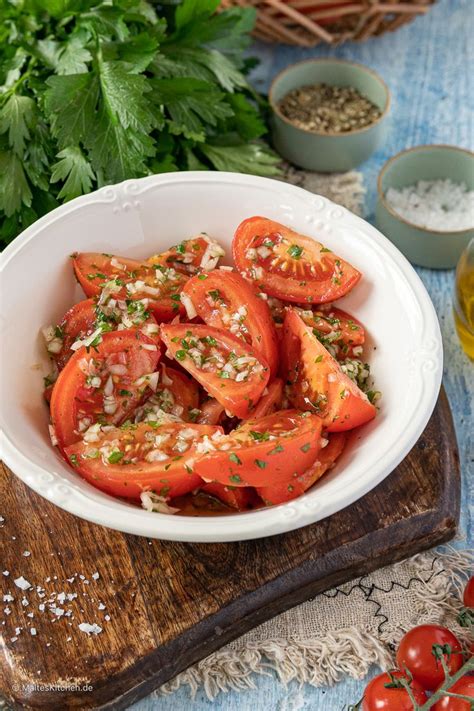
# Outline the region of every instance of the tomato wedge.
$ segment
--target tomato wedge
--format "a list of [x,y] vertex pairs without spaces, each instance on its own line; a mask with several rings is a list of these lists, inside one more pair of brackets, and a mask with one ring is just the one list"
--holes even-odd
[[215,425],[219,424],[225,412],[225,408],[214,398],[210,398],[201,405],[201,411],[197,419],[197,422],[203,424]]
[[182,324],[166,325],[161,327],[161,336],[172,356],[203,386],[206,391],[223,405],[227,412],[242,419],[247,416],[252,407],[259,399],[269,380],[269,367],[260,354],[237,338],[223,330],[204,325]]
[[202,456],[195,462],[194,469],[207,482],[211,481],[238,487],[251,486],[266,486],[283,481],[290,481],[308,469],[317,458],[320,447],[321,420],[317,416],[292,410],[286,410],[255,420],[248,421],[228,435],[216,436],[212,439],[199,445],[199,452]]
[[361,273],[347,262],[312,238],[302,235],[283,225],[263,217],[252,217],[243,221],[236,230],[233,241],[233,256],[237,268],[246,279],[256,282],[266,293],[284,300],[297,303],[322,303],[335,300],[348,293],[361,278]]
[[190,424],[185,427],[181,424],[173,423],[162,424],[143,422],[137,425],[126,424],[119,428],[114,427],[107,431],[99,430],[94,441],[81,441],[66,447],[66,456],[76,471],[94,486],[110,494],[137,500],[143,491],[150,490],[165,498],[171,498],[185,494],[199,487],[203,483],[186,462],[194,453],[198,442],[205,436],[212,436],[219,428],[201,425]]
[[331,304],[324,304],[312,309],[293,307],[305,324],[313,329],[313,333],[332,355],[339,360],[355,357],[360,358],[365,340],[365,330],[361,322],[342,310],[335,307]]
[[87,297],[100,296],[99,303],[112,297],[117,300],[140,301],[145,309],[149,308],[159,322],[170,320],[184,311],[180,303],[180,293],[186,280],[185,276],[169,267],[100,253],[79,253],[72,255],[75,274]]
[[281,408],[281,404],[283,397],[283,392],[284,388],[283,381],[279,378],[275,378],[267,387],[255,408],[251,411],[250,418],[253,419],[257,419],[271,414],[277,411]]
[[141,302],[118,302],[110,298],[108,303],[104,302],[98,307],[94,298],[90,298],[76,304],[66,312],[58,326],[52,328],[52,338],[47,344],[48,352],[56,363],[58,370],[62,369],[74,353],[82,345],[80,341],[85,341],[84,345],[90,345],[99,339],[103,332],[133,328],[141,328],[146,335],[153,336],[158,335],[158,326],[155,319],[146,309],[136,308]]
[[208,271],[213,269],[217,266],[219,259],[225,255],[224,249],[214,240],[205,234],[200,234],[194,238],[186,240],[164,252],[154,255],[148,259],[148,262],[154,264],[160,264],[167,267],[171,267],[177,271],[189,276],[195,274],[201,270]]
[[348,376],[343,373],[338,363],[312,333],[312,329],[304,323],[295,310],[288,310],[283,327],[282,354],[282,364],[284,375],[289,387],[289,398],[292,405],[301,409],[307,409],[321,417],[323,425],[331,432],[348,430],[366,423],[376,415],[376,409],[366,396]]
[[197,383],[178,370],[160,363],[160,376],[156,390],[135,413],[135,422],[160,420],[163,412],[168,413],[185,422],[195,422],[200,412],[198,408],[199,400],[199,389]]
[[226,330],[250,345],[263,356],[270,368],[270,375],[274,377],[278,366],[278,342],[275,328],[268,304],[258,296],[256,290],[239,273],[217,270],[207,274],[200,274],[190,279],[183,289],[181,298],[190,318],[197,314],[208,325]]
[[138,331],[124,330],[117,332],[106,333],[101,336],[101,342],[88,350],[83,346],[73,355],[59,375],[53,389],[50,406],[52,423],[60,450],[80,439],[81,434],[97,423],[118,425],[129,417],[147,394],[152,392],[153,380],[160,354],[156,342]]
[[218,499],[228,506],[241,511],[248,509],[253,499],[253,494],[252,489],[245,487],[237,487],[227,486],[218,482],[210,482],[202,485],[200,488],[201,491]]
[[336,460],[342,452],[346,442],[347,436],[344,432],[339,433],[331,433],[325,443],[327,445],[318,452],[316,461],[301,475],[292,479],[289,483],[285,482],[275,485],[257,488],[257,492],[266,505],[274,505],[283,503],[296,498],[300,496],[312,486],[327,470],[331,468]]

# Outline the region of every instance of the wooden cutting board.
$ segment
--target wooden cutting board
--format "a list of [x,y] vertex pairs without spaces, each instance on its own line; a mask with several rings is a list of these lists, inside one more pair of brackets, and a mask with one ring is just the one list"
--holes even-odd
[[[3,545],[1,566],[9,575],[0,575],[3,595],[12,595],[3,604],[1,634],[0,687],[11,705],[52,709],[124,708],[229,641],[271,617],[331,587],[454,537],[458,518],[460,482],[456,440],[447,398],[442,390],[435,412],[422,436],[408,456],[388,478],[358,502],[323,521],[281,536],[247,542],[222,544],[193,544],[153,541],[120,533],[87,523],[51,505],[30,490],[5,467],[0,488],[0,513],[4,518],[1,530]],[[102,632],[89,635],[78,627],[83,623],[100,625]],[[23,592],[13,582],[21,575],[35,587]],[[65,685],[69,690],[53,690],[53,684]]]

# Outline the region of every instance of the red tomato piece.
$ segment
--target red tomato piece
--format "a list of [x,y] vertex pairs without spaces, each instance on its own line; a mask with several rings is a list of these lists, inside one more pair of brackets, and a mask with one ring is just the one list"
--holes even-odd
[[414,679],[420,683],[426,690],[432,690],[438,687],[443,681],[445,677],[442,664],[435,656],[433,646],[441,653],[447,644],[449,651],[443,654],[451,675],[458,671],[463,664],[463,660],[461,644],[452,632],[446,628],[438,625],[420,625],[410,630],[403,636],[398,649],[396,659],[399,669],[408,669]]
[[[471,711],[474,706],[474,702],[447,696],[445,696],[432,706],[432,711]],[[449,688],[450,692],[468,697],[474,700],[474,677],[467,675],[462,677]]]
[[214,398],[210,398],[201,405],[201,412],[197,419],[197,423],[203,424],[216,425],[220,423],[226,409]]
[[323,426],[331,432],[348,430],[364,424],[375,417],[376,409],[366,396],[348,376],[343,373],[338,363],[312,333],[312,329],[306,325],[294,310],[288,310],[283,327],[282,354],[282,366],[285,379],[289,386],[289,398],[292,405],[300,409],[313,411],[322,418]]
[[211,270],[216,267],[221,257],[225,255],[224,249],[214,240],[205,234],[201,234],[189,240],[185,240],[166,251],[155,255],[149,258],[147,261],[153,264],[160,264],[167,267],[171,267],[177,271],[189,276],[193,275],[202,270]]
[[275,378],[267,387],[257,405],[250,414],[250,419],[256,419],[264,417],[273,413],[280,409],[283,396],[283,381],[279,378]]
[[316,416],[292,410],[286,410],[255,420],[248,421],[229,434],[216,437],[211,441],[203,443],[199,448],[202,455],[195,465],[195,470],[206,482],[215,481],[228,485],[239,487],[250,486],[265,486],[283,481],[288,482],[300,475],[314,463],[320,449],[321,420]]
[[175,324],[161,326],[161,336],[171,354],[205,389],[208,393],[221,403],[228,412],[240,418],[246,417],[252,407],[259,399],[269,379],[269,367],[260,354],[237,338],[223,330],[204,325]]
[[359,321],[347,313],[335,307],[331,304],[323,304],[316,308],[308,309],[296,307],[294,308],[305,324],[311,328],[314,334],[333,356],[340,360],[361,356],[365,339],[365,329]]
[[197,383],[182,372],[160,363],[160,376],[156,390],[135,413],[135,421],[159,421],[163,412],[169,414],[186,422],[196,422],[199,414],[199,389]]
[[205,435],[210,436],[220,429],[202,425],[189,424],[185,427],[179,423],[169,423],[163,424],[143,422],[136,425],[127,425],[104,432],[99,430],[96,441],[81,441],[66,447],[66,456],[77,472],[94,486],[110,494],[137,500],[142,492],[150,490],[167,499],[186,494],[200,486],[203,482],[186,462],[195,453],[196,445]]
[[91,426],[99,422],[117,425],[129,417],[147,394],[151,394],[152,375],[156,370],[160,354],[156,342],[137,331],[123,330],[102,334],[100,343],[88,350],[83,346],[73,355],[59,375],[53,389],[50,407],[52,422],[60,450],[80,439],[82,434]]
[[422,686],[415,680],[409,681],[407,677],[400,671],[393,671],[389,673],[382,673],[371,680],[365,689],[362,704],[362,711],[413,711],[413,704],[406,689],[401,686],[393,688],[398,679],[405,678],[409,685],[415,701],[420,705],[424,704],[427,700],[426,694]]
[[151,310],[158,322],[167,321],[184,312],[180,302],[180,293],[187,277],[171,268],[121,257],[98,253],[79,253],[72,256],[76,276],[87,297],[100,296],[99,303],[111,296],[117,300],[140,301],[147,309]]
[[256,283],[269,295],[295,303],[322,303],[335,300],[347,294],[361,278],[360,272],[314,239],[300,234],[281,224],[263,217],[253,217],[243,221],[236,230],[233,241],[233,253],[235,264],[244,277]]
[[463,598],[464,606],[474,608],[474,576],[471,576],[466,585],[464,591]]
[[235,272],[217,270],[207,274],[200,274],[190,279],[183,289],[182,300],[185,306],[187,301],[191,310],[187,313],[190,318],[196,313],[208,325],[228,331],[251,346],[261,354],[270,367],[270,375],[274,377],[278,364],[278,341],[270,310],[266,301],[260,298],[252,285]]
[[311,465],[307,471],[295,478],[289,483],[284,482],[278,485],[271,485],[267,487],[258,488],[257,492],[266,505],[276,505],[297,498],[307,491],[315,482],[321,478],[323,474],[333,466],[336,460],[342,452],[346,442],[347,437],[345,433],[334,433],[329,436],[329,440],[327,445],[318,452],[316,461]]
[[218,482],[210,482],[200,486],[200,491],[215,497],[230,507],[242,511],[248,509],[252,499],[252,491],[250,488],[242,487],[237,487],[227,486]]
[[75,304],[72,308],[68,310],[55,330],[56,337],[51,344],[47,344],[49,354],[56,363],[59,370],[61,370],[73,354],[71,347],[76,340],[84,338],[92,334],[95,329],[96,316],[95,309],[95,303],[93,299],[88,299]]

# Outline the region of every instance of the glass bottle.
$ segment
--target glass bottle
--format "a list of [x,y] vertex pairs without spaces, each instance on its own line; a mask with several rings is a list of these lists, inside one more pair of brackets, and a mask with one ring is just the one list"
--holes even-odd
[[455,288],[453,309],[456,329],[463,348],[471,360],[474,360],[474,238],[472,238],[461,256],[456,269]]

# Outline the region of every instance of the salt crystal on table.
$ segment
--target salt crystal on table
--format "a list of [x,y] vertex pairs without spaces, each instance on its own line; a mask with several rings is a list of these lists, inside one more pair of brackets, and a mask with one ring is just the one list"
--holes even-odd
[[81,631],[86,633],[89,634],[98,634],[102,632],[102,628],[97,624],[96,623],[92,624],[86,623],[80,623],[78,626]]
[[24,558],[25,557],[29,557],[31,554],[31,552],[27,550],[26,549],[23,553]]
[[32,627],[31,629],[30,627],[30,633],[32,636],[36,636],[37,633],[36,628]]
[[101,603],[99,603],[98,608],[99,610],[103,610],[107,608],[106,607],[105,604]]
[[93,573],[92,578],[95,580],[99,579],[99,577],[100,577],[98,572],[94,572],[96,573]]
[[6,615],[10,615],[11,614],[11,610],[8,606],[4,608],[4,612]]
[[3,596],[3,601],[6,602],[11,602],[15,600],[11,594],[6,594],[4,595]]
[[20,576],[20,577],[14,580],[14,584],[19,588],[23,590],[26,590],[31,588],[32,587],[30,583],[22,576]]
[[9,571],[5,570],[2,574],[5,576],[9,576]]

